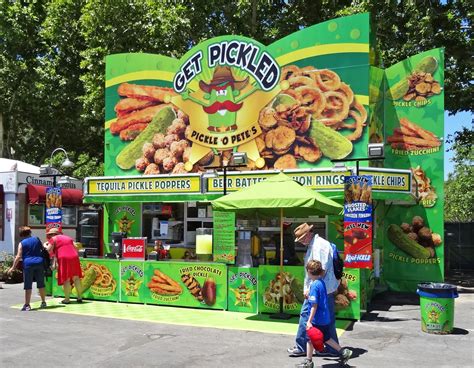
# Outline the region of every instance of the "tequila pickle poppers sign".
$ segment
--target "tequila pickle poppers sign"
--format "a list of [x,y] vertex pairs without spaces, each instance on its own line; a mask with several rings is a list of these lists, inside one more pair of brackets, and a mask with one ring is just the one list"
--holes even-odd
[[370,70],[369,51],[370,30],[368,14],[360,14],[337,19],[306,28],[267,46],[249,38],[238,36],[224,36],[211,39],[195,46],[179,60],[159,55],[143,54],[120,54],[107,56],[106,64],[105,174],[115,176],[195,173],[204,171],[205,166],[219,164],[234,151],[245,152],[249,160],[247,170],[262,170],[331,167],[331,160],[366,154],[368,138],[369,109],[368,84]]
[[372,268],[372,180],[372,176],[365,175],[361,176],[349,176],[345,177],[345,188],[344,193],[345,197],[344,210],[344,267],[349,268]]

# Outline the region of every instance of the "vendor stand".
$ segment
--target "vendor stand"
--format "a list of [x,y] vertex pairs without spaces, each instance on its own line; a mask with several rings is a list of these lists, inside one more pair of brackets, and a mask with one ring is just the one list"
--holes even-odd
[[[420,280],[443,281],[442,162],[443,106],[443,53],[439,48],[413,57],[386,70],[372,67],[373,48],[368,14],[358,14],[309,27],[267,46],[241,36],[225,36],[212,39],[194,47],[179,61],[164,56],[145,54],[119,54],[106,57],[105,177],[87,178],[84,188],[84,202],[102,204],[104,209],[104,237],[102,241],[102,254],[111,254],[111,232],[124,232],[129,237],[147,237],[146,259],[133,263],[123,260],[82,259],[85,271],[89,263],[113,268],[116,293],[109,296],[116,301],[162,304],[247,311],[276,312],[275,307],[266,296],[272,293],[280,267],[268,265],[268,259],[275,251],[274,235],[280,235],[281,222],[277,218],[220,218],[210,205],[213,200],[278,174],[281,170],[304,186],[343,204],[346,192],[344,182],[348,175],[372,176],[371,268],[346,268],[338,310],[338,317],[359,319],[375,289],[385,286],[397,290],[412,290]],[[347,233],[342,216],[305,217],[293,216],[281,219],[295,226],[305,221],[313,223],[323,237],[335,243],[342,255],[345,249],[344,238]],[[200,228],[214,228],[214,263],[196,261],[196,231]],[[294,298],[288,300],[286,313],[298,313],[301,296],[296,285],[303,280],[303,266],[284,266]],[[239,241],[252,242],[252,267],[239,267]],[[385,160],[356,162],[351,160],[370,156],[368,145],[384,142]],[[232,165],[233,152],[246,153],[249,165],[237,172],[221,168]],[[157,261],[152,251],[157,240],[169,246],[171,259]],[[429,86],[417,87],[413,74],[421,74]],[[434,241],[422,244],[419,237],[433,234]],[[335,167],[331,160],[347,160],[345,167]],[[296,254],[301,261],[305,249],[296,247]],[[401,236],[393,225],[406,229]],[[93,294],[92,284],[87,297],[101,298]],[[206,167],[218,167],[217,172],[207,172]]]

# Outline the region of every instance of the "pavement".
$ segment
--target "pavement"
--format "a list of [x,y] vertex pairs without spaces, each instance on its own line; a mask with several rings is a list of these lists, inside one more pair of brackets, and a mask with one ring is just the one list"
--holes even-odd
[[[50,306],[47,310],[20,311],[18,306],[22,304],[24,295],[22,284],[1,284],[0,295],[0,367],[85,367],[294,367],[303,358],[289,358],[285,349],[293,345],[294,339],[288,334],[191,326],[166,323],[101,317],[68,313],[54,313],[56,308],[69,308],[57,305],[57,300],[49,301]],[[384,292],[376,296],[362,321],[353,323],[340,338],[341,345],[353,348],[354,354],[347,367],[474,367],[474,288],[459,286],[460,295],[455,304],[455,329],[451,335],[434,335],[421,332],[419,297],[415,294]],[[335,358],[314,358],[315,367],[341,367]],[[158,313],[173,316],[181,308],[149,307],[146,313]],[[111,308],[116,303],[100,302]],[[34,292],[33,301],[38,302],[39,296]],[[218,310],[211,313],[223,313]]]

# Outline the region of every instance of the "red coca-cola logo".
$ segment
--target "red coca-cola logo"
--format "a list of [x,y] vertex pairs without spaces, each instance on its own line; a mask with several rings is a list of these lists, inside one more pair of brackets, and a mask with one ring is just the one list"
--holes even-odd
[[122,257],[125,258],[129,258],[144,259],[145,257],[145,251],[146,239],[141,238],[137,239],[127,239],[127,238],[122,240],[122,244],[123,248]]
[[128,245],[125,247],[125,251],[128,252],[143,252],[143,246],[141,245],[132,246],[134,245]]

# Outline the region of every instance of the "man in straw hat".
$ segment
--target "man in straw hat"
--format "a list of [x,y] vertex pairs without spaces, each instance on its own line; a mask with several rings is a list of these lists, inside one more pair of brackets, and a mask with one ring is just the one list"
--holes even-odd
[[[303,223],[294,229],[295,241],[304,245],[307,249],[304,259],[305,272],[304,289],[305,300],[302,306],[300,316],[299,325],[295,341],[296,345],[287,350],[290,357],[300,357],[306,355],[306,349],[308,338],[306,331],[306,326],[310,312],[310,307],[307,301],[311,280],[306,269],[307,264],[311,260],[320,261],[325,272],[323,279],[327,292],[327,299],[330,315],[329,333],[331,338],[338,343],[338,341],[335,324],[334,299],[339,283],[334,274],[333,263],[333,248],[329,242],[313,232],[313,226],[307,223]],[[338,353],[330,347],[326,345],[326,349],[321,353],[315,353],[319,356],[330,356],[339,357]]]

